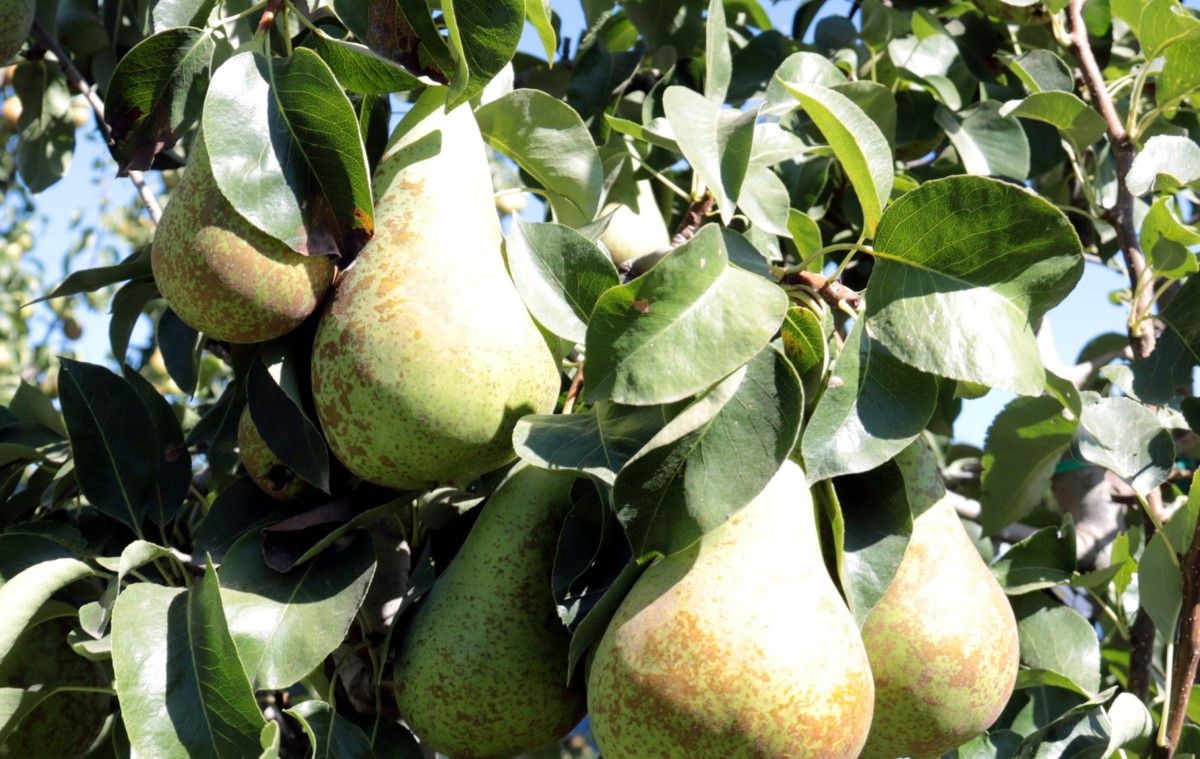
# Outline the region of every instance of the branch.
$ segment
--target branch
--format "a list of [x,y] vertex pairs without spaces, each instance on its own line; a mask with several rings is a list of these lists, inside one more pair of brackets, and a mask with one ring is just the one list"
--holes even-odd
[[706,191],[701,197],[693,201],[672,238],[670,242],[671,248],[679,247],[692,238],[702,224],[705,216],[711,211],[716,199],[710,191]]
[[806,271],[800,271],[790,274],[784,278],[784,284],[798,284],[807,286],[819,294],[824,301],[833,308],[839,308],[844,304],[852,309],[857,310],[861,303],[861,293],[847,287],[833,277],[828,278],[817,273]]
[[[82,74],[74,65],[58,43],[45,30],[36,19],[33,25],[33,35],[38,44],[53,53],[71,86],[84,97],[96,115],[107,140],[111,143],[111,133],[104,116],[104,105]],[[154,193],[146,183],[144,173],[137,171],[128,171],[128,177],[135,187],[153,222],[157,225],[161,218],[162,212]]]
[[[1134,213],[1134,198],[1127,185],[1127,176],[1137,151],[1123,124],[1093,53],[1082,14],[1083,0],[1069,0],[1067,10],[1070,26],[1070,39],[1093,105],[1103,118],[1115,155],[1118,193],[1116,207],[1105,210],[1105,218],[1114,228],[1124,260],[1134,300],[1128,325],[1128,337],[1134,360],[1145,359],[1154,351],[1156,340],[1153,324],[1145,318],[1153,307],[1152,271],[1148,270],[1139,242]],[[1155,747],[1155,756],[1171,759],[1177,746],[1200,656],[1200,631],[1197,627],[1200,608],[1200,548],[1195,539],[1184,558],[1184,594],[1171,681],[1175,684],[1170,699],[1169,718],[1163,744]],[[1139,611],[1132,632],[1129,689],[1145,702],[1148,695],[1154,636],[1154,628],[1143,609]],[[1156,515],[1162,513],[1162,493],[1156,487],[1147,496],[1147,508]]]

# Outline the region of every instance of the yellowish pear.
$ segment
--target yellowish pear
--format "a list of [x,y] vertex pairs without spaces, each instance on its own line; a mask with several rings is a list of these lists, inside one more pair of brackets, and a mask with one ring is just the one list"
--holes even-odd
[[618,265],[669,246],[670,235],[657,203],[651,182],[647,180],[638,180],[637,185],[636,207],[617,203],[608,203],[602,211],[602,215],[614,212],[605,231],[600,239],[609,251],[614,262]]
[[870,726],[874,696],[870,666],[855,623],[828,574],[821,553],[811,499],[802,469],[789,460],[751,503],[691,547],[651,565],[622,602],[593,655],[588,679],[588,701],[593,733],[606,759],[850,759],[858,756]]
[[510,435],[519,417],[553,410],[560,386],[557,362],[516,292],[501,255],[502,234],[493,201],[491,178],[485,147],[469,104],[445,112],[445,88],[427,88],[400,124],[376,176],[376,233],[337,287],[317,331],[312,363],[313,391],[320,421],[334,454],[356,475],[378,484],[399,488],[425,487],[433,483],[467,480],[514,460]]
[[988,728],[1000,714],[1014,689],[1019,660],[1017,625],[1009,601],[965,532],[950,501],[944,499],[915,519],[911,539],[896,575],[883,597],[868,615],[862,633],[875,677],[876,693],[875,717],[863,756],[869,759],[938,758]]
[[327,256],[302,256],[252,225],[237,212],[216,185],[202,135],[196,138],[186,174],[173,193],[157,228],[152,249],[152,266],[157,285],[170,306],[185,323],[215,339],[238,343],[251,343],[269,340],[291,331],[315,310],[332,281],[334,266]]

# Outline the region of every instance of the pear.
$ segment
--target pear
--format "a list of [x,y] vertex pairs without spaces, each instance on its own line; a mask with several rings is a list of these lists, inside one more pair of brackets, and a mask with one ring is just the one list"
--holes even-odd
[[332,261],[324,256],[303,256],[256,228],[237,213],[215,184],[202,135],[196,137],[187,173],[173,193],[157,229],[152,248],[152,267],[159,290],[182,321],[213,338],[234,343],[251,343],[274,339],[294,329],[316,308],[331,283],[334,269]]
[[417,609],[399,646],[394,677],[398,710],[416,734],[433,749],[458,759],[508,758],[561,738],[584,716],[583,693],[567,685],[569,635],[557,617],[551,590],[551,572],[560,530],[567,510],[574,475],[537,469],[522,463],[517,465],[490,498],[460,550]]
[[658,561],[644,572],[617,610],[594,653],[588,679],[588,702],[593,734],[606,759],[661,757],[673,759],[788,759],[856,757],[868,734],[874,696],[870,667],[857,627],[827,572],[820,549],[813,507],[802,470],[789,460],[752,502],[689,548]]
[[916,518],[909,544],[892,584],[868,615],[862,633],[875,677],[877,699],[873,724],[863,757],[879,759],[940,757],[990,726],[1000,714],[1014,689],[1019,660],[1017,626],[1008,599],[982,559],[960,523],[950,501],[944,499]]
[[376,233],[338,285],[317,330],[312,363],[313,392],[320,421],[333,452],[357,476],[380,485],[404,489],[470,479],[514,460],[510,435],[519,417],[552,411],[560,386],[557,362],[516,292],[501,255],[502,234],[493,201],[490,171],[483,141],[468,104],[445,112],[446,88],[428,88],[401,122],[376,175]]
[[650,180],[638,180],[637,185],[636,207],[615,203],[606,204],[601,214],[614,212],[605,231],[600,238],[617,265],[669,246],[670,236],[656,201]]
[[[101,692],[61,692],[50,695],[25,716],[15,731],[0,744],[0,757],[30,758],[35,757],[82,757],[101,732],[114,699]],[[72,651],[66,639],[72,625],[69,618],[57,618],[44,622],[24,631],[9,654],[0,663],[0,688],[40,689],[42,693],[49,693],[59,686],[111,687],[111,680],[102,664],[84,658]]]
[[267,445],[253,421],[247,406],[240,415],[237,435],[239,449],[243,463],[252,481],[264,492],[275,500],[285,503],[296,502],[309,492],[307,483],[280,461]]
[[36,4],[35,0],[0,0],[0,65],[5,65],[14,58],[31,32],[34,19]]

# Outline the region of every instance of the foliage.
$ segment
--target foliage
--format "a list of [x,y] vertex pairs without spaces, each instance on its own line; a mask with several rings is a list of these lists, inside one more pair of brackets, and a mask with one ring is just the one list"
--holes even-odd
[[[121,172],[150,190],[173,188],[202,127],[216,186],[248,224],[304,255],[331,255],[344,270],[376,233],[374,174],[397,117],[435,84],[472,110],[492,161],[498,212],[507,216],[528,193],[545,201],[507,220],[506,262],[517,291],[563,364],[556,413],[524,415],[513,432],[514,459],[579,475],[546,590],[571,641],[562,681],[574,677],[645,564],[688,548],[751,502],[788,457],[802,465],[820,511],[825,561],[860,627],[895,575],[917,517],[948,489],[1016,614],[1022,663],[1016,689],[998,722],[957,750],[957,757],[1200,753],[1200,706],[1188,704],[1186,656],[1200,598],[1199,491],[1188,491],[1200,420],[1191,380],[1200,358],[1200,17],[1176,0],[1088,0],[1075,24],[1063,0],[867,0],[813,23],[826,0],[804,0],[782,30],[757,0],[587,0],[575,45],[551,2],[157,0],[153,2],[39,0],[35,29],[4,78],[0,283],[0,666],[22,633],[49,618],[70,618],[72,651],[103,666],[112,686],[109,718],[92,756],[421,756],[422,746],[397,720],[391,662],[419,600],[450,561],[504,470],[422,491],[393,491],[354,477],[325,446],[308,381],[316,314],[291,334],[260,345],[231,345],[200,334],[169,309],[152,278],[149,223],[136,208],[111,210],[101,228],[79,228],[57,288],[24,256],[38,227],[36,196],[67,173],[82,119],[71,89],[93,85],[107,108],[100,126]],[[1085,265],[1125,271],[1132,285],[1111,295],[1129,308],[1128,335],[1099,335],[1071,367],[1047,355],[1038,338],[1044,316],[1076,289]],[[680,232],[668,247],[618,268],[600,241],[615,204],[635,205],[647,179],[663,219]],[[281,504],[253,485],[238,457],[238,424],[245,407],[281,470],[307,483],[298,503]],[[954,442],[959,402],[995,390],[1016,395],[992,423],[982,450]],[[74,307],[110,311],[108,365],[79,362],[65,346],[80,335]],[[31,713],[81,682],[51,692],[0,686],[0,744]],[[1080,35],[1100,59],[1101,90],[1089,81]],[[579,736],[535,755],[591,755]],[[547,58],[517,50],[528,22]],[[62,337],[31,336],[35,313]],[[147,315],[156,327],[144,347],[134,326]]]

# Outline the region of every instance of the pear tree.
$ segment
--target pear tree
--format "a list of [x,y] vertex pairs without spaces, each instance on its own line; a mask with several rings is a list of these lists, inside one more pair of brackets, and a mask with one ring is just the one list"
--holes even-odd
[[[1178,0],[584,0],[0,0],[0,283],[0,756],[539,759],[898,759],[1200,756],[1200,488],[1194,485],[1200,439],[1200,10]],[[68,222],[47,195],[85,154],[79,130],[95,130],[134,204],[105,216],[106,255],[88,265],[79,257],[97,230],[79,229],[56,286],[34,260],[34,229]],[[1069,361],[1056,350],[1051,322],[1091,336]],[[979,440],[965,429],[980,408],[993,409]],[[1118,332],[1092,324],[1105,309],[1121,310]]]

